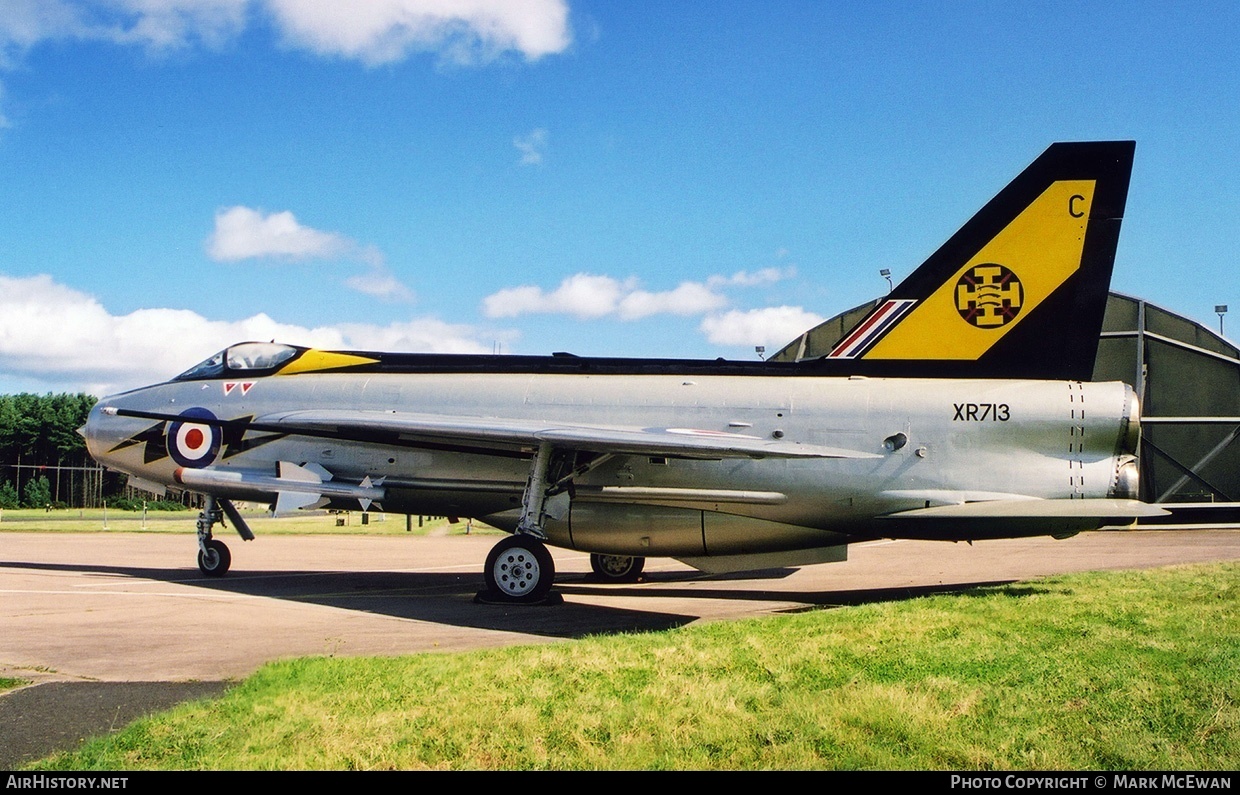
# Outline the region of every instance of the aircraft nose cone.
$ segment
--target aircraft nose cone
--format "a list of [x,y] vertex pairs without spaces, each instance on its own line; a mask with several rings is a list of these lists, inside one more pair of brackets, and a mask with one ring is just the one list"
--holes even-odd
[[163,431],[165,423],[152,424],[149,420],[129,415],[147,408],[149,401],[145,396],[129,394],[104,398],[93,406],[79,432],[83,436],[87,452],[99,464],[108,469],[127,473],[132,477],[149,478],[156,473],[167,460]]
[[90,411],[85,423],[77,429],[77,433],[85,440],[87,451],[98,460],[100,449],[100,437],[104,430],[101,425],[105,418],[105,412],[101,403],[97,403]]

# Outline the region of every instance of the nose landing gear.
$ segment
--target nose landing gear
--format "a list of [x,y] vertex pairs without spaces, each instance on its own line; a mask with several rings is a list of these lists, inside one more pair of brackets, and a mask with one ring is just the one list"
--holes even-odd
[[231,555],[226,544],[212,537],[212,529],[215,523],[222,521],[223,515],[214,497],[208,495],[197,520],[197,531],[199,550],[197,558],[198,566],[204,575],[211,577],[222,577],[230,567]]
[[223,523],[225,515],[231,521],[239,535],[245,540],[251,540],[255,537],[247,524],[229,500],[206,495],[204,506],[197,519],[197,532],[199,548],[197,559],[198,567],[203,574],[209,577],[222,577],[230,569],[231,557],[229,549],[222,541],[213,538],[212,529],[217,522]]

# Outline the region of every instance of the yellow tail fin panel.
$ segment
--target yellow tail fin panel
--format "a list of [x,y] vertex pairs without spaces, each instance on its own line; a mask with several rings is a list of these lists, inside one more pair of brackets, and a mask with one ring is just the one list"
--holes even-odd
[[1092,180],[1057,180],[1015,218],[862,357],[868,360],[901,359],[976,360],[1007,334],[1080,268],[1096,182]]

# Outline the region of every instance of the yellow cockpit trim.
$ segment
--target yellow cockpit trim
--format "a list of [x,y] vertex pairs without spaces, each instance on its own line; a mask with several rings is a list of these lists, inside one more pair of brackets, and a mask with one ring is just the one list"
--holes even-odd
[[299,357],[280,370],[277,375],[287,375],[345,368],[355,366],[373,364],[378,363],[377,359],[363,356],[310,349],[306,351]]

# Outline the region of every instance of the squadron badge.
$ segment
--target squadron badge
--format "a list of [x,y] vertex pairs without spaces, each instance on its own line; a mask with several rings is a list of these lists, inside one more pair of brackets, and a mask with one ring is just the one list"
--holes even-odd
[[1000,264],[988,263],[978,265],[965,272],[957,282],[955,294],[956,308],[963,319],[980,328],[999,328],[1011,322],[1020,312],[1023,302],[1023,286],[1013,271]]

